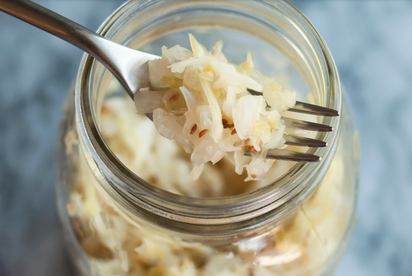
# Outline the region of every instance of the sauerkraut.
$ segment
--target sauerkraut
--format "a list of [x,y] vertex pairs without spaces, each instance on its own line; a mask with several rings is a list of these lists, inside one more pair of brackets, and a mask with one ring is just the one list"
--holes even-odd
[[[241,66],[230,65],[222,53],[222,43],[218,42],[211,51],[207,50],[191,36],[192,52],[177,45],[169,49],[163,48],[162,58],[151,63],[151,89],[143,89],[135,96],[135,106],[127,97],[114,97],[109,95],[103,104],[99,120],[100,129],[106,143],[121,162],[140,177],[160,188],[178,194],[197,197],[218,197],[243,193],[259,188],[275,180],[293,165],[288,161],[269,161],[264,158],[266,149],[284,146],[283,136],[285,129],[281,119],[283,112],[295,104],[295,93],[283,90],[275,80],[264,76],[253,69],[253,64],[250,54]],[[263,233],[216,246],[193,240],[187,240],[141,218],[129,214],[105,191],[83,158],[76,161],[76,179],[71,185],[67,208],[73,230],[82,249],[88,265],[87,273],[96,276],[232,276],[319,275],[338,249],[347,228],[351,212],[341,193],[344,184],[342,159],[335,158],[315,192],[281,223]],[[73,154],[72,147],[78,147],[72,131],[65,138],[67,154]],[[153,113],[154,123],[144,115],[133,116],[136,106],[140,113]],[[263,91],[263,96],[251,96],[247,88]],[[117,82],[112,82],[108,93],[120,90]],[[252,158],[243,157],[244,152],[253,148]]]
[[[136,93],[134,98],[138,113],[153,113],[153,121],[156,128],[161,135],[169,139],[173,139],[184,148],[186,152],[190,152],[194,167],[191,172],[192,179],[197,179],[203,171],[205,163],[215,164],[227,156],[234,165],[236,173],[241,174],[245,168],[247,172],[247,180],[263,180],[275,161],[265,158],[268,150],[284,147],[285,141],[283,137],[285,130],[285,126],[281,118],[284,112],[295,105],[295,93],[288,90],[284,90],[275,79],[263,75],[255,70],[250,52],[245,61],[238,66],[229,63],[222,51],[224,42],[220,41],[209,51],[191,35],[189,36],[192,51],[178,45],[170,48],[163,47],[161,59],[149,61],[149,72],[151,88],[145,88]],[[247,89],[263,92],[261,96],[251,95]],[[251,152],[251,158],[244,156],[245,151]]]
[[[230,276],[319,275],[327,262],[335,253],[347,227],[350,211],[340,192],[344,184],[343,167],[338,158],[333,161],[326,175],[313,195],[298,207],[295,213],[280,225],[261,235],[216,247],[198,242],[184,240],[161,229],[150,223],[138,218],[131,219],[123,209],[105,191],[89,169],[84,159],[78,161],[77,181],[70,193],[67,209],[77,238],[84,251],[93,276]],[[196,182],[188,176],[192,166],[189,158],[185,156],[181,147],[174,142],[159,135],[152,122],[144,116],[129,116],[135,108],[129,99],[113,97],[105,102],[102,110],[100,122],[103,136],[111,149],[122,162],[141,177],[162,188],[176,193],[194,196],[218,196],[243,192],[239,188],[250,189],[250,182],[236,181],[236,185],[228,186],[227,176],[233,170],[206,164],[205,171]],[[273,170],[285,170],[277,166],[283,163],[275,163]],[[232,165],[229,161],[223,159],[227,166]],[[67,146],[74,146],[71,141]]]

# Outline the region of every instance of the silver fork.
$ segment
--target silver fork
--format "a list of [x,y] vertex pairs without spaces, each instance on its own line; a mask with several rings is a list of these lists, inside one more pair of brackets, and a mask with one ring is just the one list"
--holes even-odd
[[[26,22],[68,42],[88,53],[105,66],[118,80],[130,97],[133,99],[135,94],[140,88],[149,86],[148,70],[147,61],[159,58],[158,56],[132,49],[113,42],[90,30],[31,1],[19,0],[0,0],[0,10]],[[281,149],[273,149],[268,152],[267,158],[279,159],[293,161],[315,162],[320,160],[320,157],[312,154],[304,153]],[[336,110],[300,102],[297,102],[295,108],[288,111],[324,116],[339,116]],[[324,141],[285,134],[286,145],[291,145],[309,147],[323,147],[328,146]],[[298,128],[315,131],[330,131],[334,130],[330,126],[288,118],[282,118],[287,125]],[[251,94],[256,95],[260,93],[257,91],[249,90]],[[252,154],[247,151],[246,155]],[[147,114],[150,119],[151,114]]]
[[149,84],[147,61],[155,59],[160,57],[150,54],[141,52],[124,46],[109,40],[92,31],[87,28],[72,21],[31,1],[23,0],[0,0],[0,10],[26,22],[68,42],[86,52],[104,65],[119,81],[131,98],[133,99],[134,93],[142,87],[147,87]]
[[[312,154],[282,149],[273,149],[268,151],[266,158],[291,161],[304,162],[316,162],[322,160],[319,156]],[[320,106],[302,102],[296,101],[295,107],[288,109],[288,111],[312,115],[334,117],[339,115],[337,110]],[[332,126],[317,123],[284,117],[282,119],[286,125],[292,127],[310,131],[327,132],[333,131]],[[315,139],[299,136],[289,134],[285,134],[284,137],[286,145],[306,147],[326,147],[327,143],[322,140]],[[262,93],[248,88],[249,93],[256,96],[262,95]],[[245,155],[251,155],[248,151]]]

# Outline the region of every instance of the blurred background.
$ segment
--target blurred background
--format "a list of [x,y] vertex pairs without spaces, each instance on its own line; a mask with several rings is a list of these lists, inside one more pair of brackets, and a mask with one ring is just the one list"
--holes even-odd
[[[412,1],[303,0],[293,2],[312,22],[326,41],[335,57],[346,92],[345,97],[353,107],[355,120],[360,133],[362,150],[361,172],[357,214],[358,220],[347,250],[339,267],[337,275],[412,275],[412,27]],[[56,155],[55,151],[58,127],[62,106],[67,92],[75,76],[82,54],[80,50],[48,34],[0,12],[0,276],[68,276],[72,274],[63,243],[55,203]],[[103,20],[123,2],[113,0],[49,0],[36,2],[95,31]]]

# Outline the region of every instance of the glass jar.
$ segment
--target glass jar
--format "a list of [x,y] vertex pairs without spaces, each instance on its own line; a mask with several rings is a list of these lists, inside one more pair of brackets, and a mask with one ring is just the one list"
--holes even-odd
[[321,156],[322,161],[315,163],[296,163],[277,161],[272,174],[265,182],[247,184],[239,177],[231,174],[224,163],[206,170],[200,182],[187,181],[190,164],[171,141],[165,141],[157,135],[150,120],[135,115],[133,103],[103,66],[87,55],[82,59],[74,88],[70,91],[63,111],[58,146],[59,176],[57,187],[58,206],[69,248],[77,268],[82,275],[163,275],[167,276],[252,275],[331,275],[348,240],[355,209],[358,173],[358,140],[347,108],[343,101],[339,76],[333,59],[323,40],[304,15],[287,2],[262,0],[240,1],[225,0],[171,1],[152,0],[127,2],[110,16],[99,29],[99,33],[113,40],[137,49],[159,54],[161,46],[188,45],[187,32],[193,33],[198,40],[209,48],[221,38],[225,44],[224,52],[231,62],[238,63],[246,57],[246,52],[250,49],[258,70],[268,75],[275,75],[284,86],[299,91],[299,97],[340,111],[341,116],[330,118],[305,117],[334,127],[334,131],[329,133],[313,133],[314,137],[329,142],[326,148],[310,148],[304,150]]

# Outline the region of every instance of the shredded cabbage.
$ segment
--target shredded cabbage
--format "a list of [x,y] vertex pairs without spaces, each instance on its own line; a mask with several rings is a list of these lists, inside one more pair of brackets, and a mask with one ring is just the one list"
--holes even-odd
[[[153,123],[161,135],[169,139],[173,139],[191,154],[191,161],[195,164],[191,176],[195,179],[201,175],[205,163],[210,162],[214,164],[220,161],[224,156],[229,156],[235,166],[236,173],[241,174],[245,168],[249,176],[245,180],[263,180],[274,161],[265,158],[269,149],[280,148],[284,147],[285,142],[283,138],[285,127],[281,117],[284,112],[295,105],[296,94],[288,90],[283,90],[279,83],[273,78],[268,77],[255,70],[251,54],[247,54],[246,61],[237,66],[228,62],[222,51],[224,42],[220,41],[209,52],[194,36],[189,34],[191,51],[178,45],[171,48],[163,47],[161,59],[148,62],[151,88],[145,88],[135,94],[135,102],[138,113],[153,113]],[[262,92],[261,96],[250,95],[247,88]],[[251,157],[243,156],[246,151],[251,152]]]

